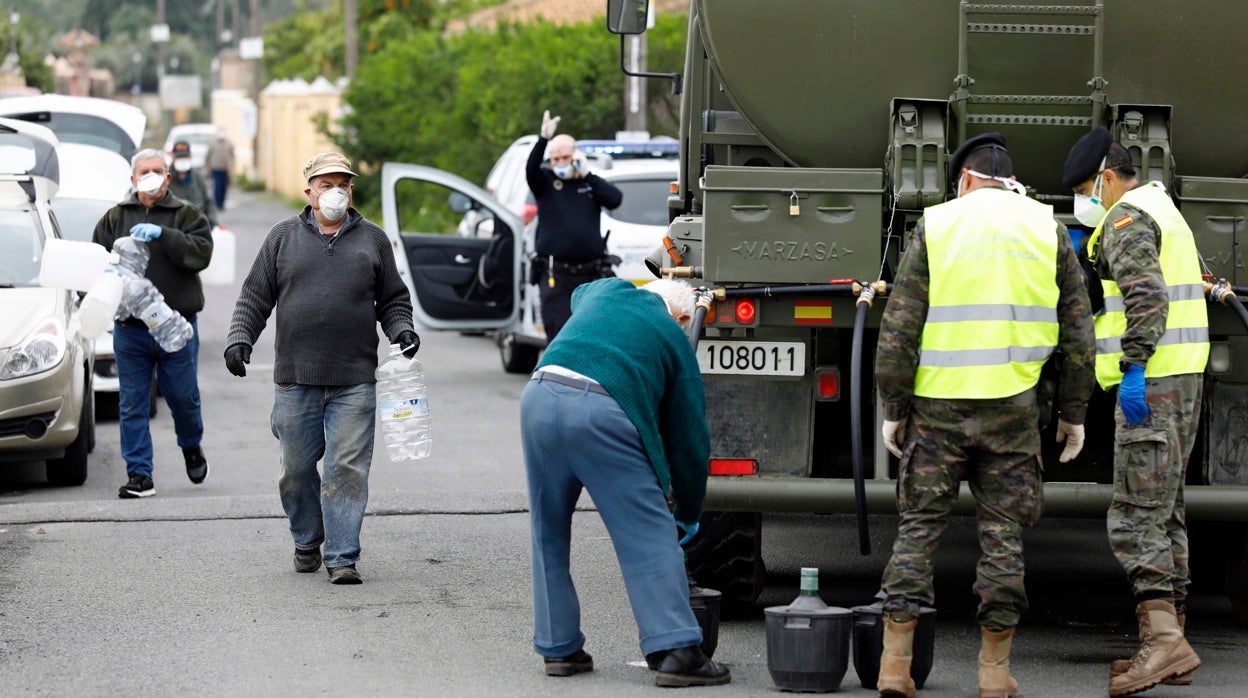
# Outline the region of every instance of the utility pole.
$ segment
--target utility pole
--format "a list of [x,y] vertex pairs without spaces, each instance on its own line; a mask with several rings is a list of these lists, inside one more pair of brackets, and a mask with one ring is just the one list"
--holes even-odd
[[357,0],[344,0],[345,50],[345,73],[349,80],[354,77],[358,58],[357,16]]
[[[259,140],[258,136],[259,130],[259,94],[260,74],[262,67],[262,59],[258,57],[253,60],[252,86],[251,96],[255,111],[255,127],[252,137],[252,153],[251,178],[254,182],[259,179],[259,153],[258,146]],[[250,6],[251,36],[257,38],[261,36],[261,25],[259,0],[250,0]]]

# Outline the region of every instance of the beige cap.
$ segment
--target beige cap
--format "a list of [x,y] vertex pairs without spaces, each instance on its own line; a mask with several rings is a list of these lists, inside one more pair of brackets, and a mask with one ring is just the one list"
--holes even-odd
[[307,161],[303,169],[303,173],[305,180],[310,182],[312,178],[321,175],[333,173],[343,173],[354,177],[359,175],[350,169],[350,162],[344,155],[334,152],[327,152],[317,154]]

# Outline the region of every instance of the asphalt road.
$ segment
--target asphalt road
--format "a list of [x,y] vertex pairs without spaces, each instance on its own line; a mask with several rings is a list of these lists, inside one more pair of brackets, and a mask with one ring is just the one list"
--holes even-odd
[[[530,646],[529,536],[516,414],[524,377],[504,374],[488,338],[429,332],[421,344],[436,428],[433,456],[416,464],[390,464],[378,448],[371,477],[369,514],[363,530],[362,586],[332,587],[323,574],[296,574],[291,567],[292,546],[277,496],[277,448],[267,424],[272,400],[270,332],[261,338],[246,379],[233,378],[223,367],[224,338],[237,288],[268,226],[291,211],[275,200],[238,192],[221,218],[238,236],[239,278],[233,288],[212,288],[201,320],[201,376],[210,478],[198,487],[186,480],[166,408],[155,421],[157,496],[143,500],[118,500],[115,489],[125,481],[115,422],[101,422],[88,482],[80,488],[50,488],[36,463],[0,471],[0,695],[275,696],[340,693],[387,696],[622,696],[659,694],[637,648],[634,625],[607,535],[587,496],[574,522],[573,570],[580,592],[588,649],[596,658],[596,672],[565,679],[547,678]],[[1134,620],[1125,580],[1109,553],[1100,521],[1046,521],[1027,535],[1028,587],[1032,602],[1014,644],[1013,670],[1027,696],[1105,696],[1106,663],[1133,650]],[[795,596],[800,566],[820,567],[822,597],[844,608],[870,602],[891,545],[894,520],[873,516],[872,556],[859,557],[852,522],[844,516],[766,516],[763,543],[769,584],[753,614],[721,621],[717,658],[732,666],[732,684],[695,692],[725,696],[759,696],[776,693],[769,672],[762,607],[785,604]],[[933,669],[921,696],[975,696],[974,531],[968,520],[950,528],[937,561],[937,639]],[[1148,696],[1244,696],[1248,630],[1230,622],[1228,601],[1198,585],[1189,616],[1189,638],[1205,662],[1193,687],[1157,687]],[[851,665],[840,687],[848,695],[868,696]]]

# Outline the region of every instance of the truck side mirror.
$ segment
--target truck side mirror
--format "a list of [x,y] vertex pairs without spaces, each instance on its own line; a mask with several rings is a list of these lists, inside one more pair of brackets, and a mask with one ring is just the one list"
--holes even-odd
[[638,35],[646,32],[648,21],[648,0],[607,0],[607,22],[608,30],[612,33],[622,35]]

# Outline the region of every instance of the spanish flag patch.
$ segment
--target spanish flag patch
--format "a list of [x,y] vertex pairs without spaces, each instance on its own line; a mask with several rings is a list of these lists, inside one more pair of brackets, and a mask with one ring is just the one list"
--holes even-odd
[[1125,215],[1120,218],[1114,221],[1112,225],[1115,230],[1119,230],[1132,223],[1133,223],[1133,218],[1129,215]]

